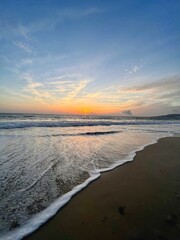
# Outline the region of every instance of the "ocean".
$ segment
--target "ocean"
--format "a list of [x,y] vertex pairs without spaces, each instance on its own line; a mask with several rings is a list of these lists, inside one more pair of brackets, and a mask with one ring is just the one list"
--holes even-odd
[[32,114],[1,114],[0,115],[0,239],[9,239],[17,240],[22,238],[35,230],[50,218],[78,192],[100,176],[101,172],[108,171],[133,159],[136,151],[142,150],[146,146],[155,143],[158,139],[180,133],[180,118],[175,115],[171,115],[164,117],[155,117],[151,118],[135,117],[91,116],[83,116]]

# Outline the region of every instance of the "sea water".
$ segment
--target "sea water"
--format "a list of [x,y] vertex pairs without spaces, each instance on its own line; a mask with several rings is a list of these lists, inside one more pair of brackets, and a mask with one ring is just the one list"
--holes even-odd
[[172,117],[166,118],[150,118],[99,116],[71,116],[55,115],[21,114],[0,114],[0,239],[20,239],[32,232],[36,229],[51,217],[78,192],[92,181],[100,176],[101,172],[110,170],[129,161],[132,161],[136,151],[143,149],[147,145],[154,143],[160,138],[172,135],[176,133],[180,133],[180,120],[176,120]]

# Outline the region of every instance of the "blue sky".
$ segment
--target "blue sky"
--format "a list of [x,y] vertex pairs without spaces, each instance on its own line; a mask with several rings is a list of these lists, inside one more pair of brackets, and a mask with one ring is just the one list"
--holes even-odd
[[140,0],[122,1],[51,1],[46,0],[32,1],[17,1],[1,0],[0,9],[0,112],[25,112],[90,113],[119,114],[125,111],[130,111],[136,115],[154,115],[172,113],[180,113],[180,28],[180,1],[168,1],[164,0],[144,1]]

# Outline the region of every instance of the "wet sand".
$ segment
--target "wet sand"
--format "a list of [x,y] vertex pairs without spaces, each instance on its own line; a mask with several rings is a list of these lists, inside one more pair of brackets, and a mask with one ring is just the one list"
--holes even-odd
[[157,144],[150,145],[143,150],[138,152],[133,161],[108,172],[102,174],[100,178],[92,183],[86,188],[78,194],[72,198],[70,202],[56,214],[53,218],[32,234],[24,239],[29,240],[90,240],[95,239],[134,240],[167,240],[180,240],[180,137],[170,137],[159,140]]

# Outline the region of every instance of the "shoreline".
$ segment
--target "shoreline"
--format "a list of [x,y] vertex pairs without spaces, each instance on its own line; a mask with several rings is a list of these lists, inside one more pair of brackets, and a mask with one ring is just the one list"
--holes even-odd
[[[165,137],[161,137],[161,138],[157,138],[148,143],[141,146],[135,150],[131,151],[127,157],[123,160],[120,160],[111,165],[110,167],[101,169],[97,169],[97,170],[96,174],[90,174],[90,177],[80,184],[75,187],[70,191],[58,198],[46,208],[42,211],[38,213],[28,220],[26,224],[18,228],[16,228],[12,231],[10,231],[6,234],[0,236],[0,239],[5,239],[9,240],[11,239],[16,240],[23,239],[27,236],[28,236],[32,234],[53,218],[65,205],[67,205],[72,198],[93,182],[101,177],[102,174],[109,172],[119,167],[132,161],[134,161],[134,157],[135,157],[137,152],[142,151],[146,147],[154,144],[158,142],[159,139],[163,138]],[[172,134],[170,134],[166,137],[172,137]]]
[[[173,137],[167,137],[159,140],[158,143],[146,147],[141,151],[137,151],[133,161],[129,164],[125,164],[110,171],[101,174],[101,177],[91,183],[79,193],[72,197],[71,201],[66,204],[55,216],[30,235],[24,238],[28,240],[45,239],[97,239],[101,238],[108,239],[180,239],[180,227],[179,223],[180,213],[180,177],[178,174],[180,170],[180,161],[177,160],[180,155],[179,145],[180,147],[180,139],[178,135]],[[173,162],[167,159],[173,157]],[[176,176],[175,181],[171,180]]]
[[[107,169],[103,169],[99,173],[98,177],[91,176],[92,179],[87,179],[83,184],[79,185],[73,189],[73,193],[68,192],[60,202],[61,206],[59,208],[59,201],[56,200],[53,204],[54,210],[51,205],[44,212],[46,220],[41,219],[41,215],[31,219],[24,228],[18,228],[6,235],[2,235],[3,239],[38,239],[43,237],[43,239],[56,239],[75,239],[79,240],[84,239],[90,239],[98,237],[108,239],[136,239],[130,235],[124,234],[122,229],[118,234],[112,231],[112,236],[107,237],[107,234],[102,234],[103,230],[100,224],[98,232],[101,231],[102,236],[87,234],[88,229],[83,219],[76,227],[76,225],[80,218],[86,219],[88,224],[92,225],[91,227],[91,231],[97,234],[96,227],[93,222],[97,220],[106,208],[105,204],[110,204],[102,197],[104,192],[107,192],[108,199],[112,198],[112,201],[121,197],[125,198],[127,202],[134,200],[137,205],[139,197],[135,198],[135,193],[132,197],[126,196],[130,191],[134,192],[134,186],[137,191],[138,195],[147,195],[149,189],[144,190],[144,179],[146,183],[148,183],[146,187],[151,186],[153,182],[149,183],[151,180],[156,179],[156,184],[159,185],[159,189],[162,189],[162,183],[167,185],[168,189],[171,187],[176,189],[173,196],[178,199],[180,205],[180,183],[180,177],[176,174],[178,169],[180,170],[180,163],[179,159],[180,153],[180,134],[169,135],[168,136],[156,139],[148,144],[141,147],[135,151],[131,152],[127,159],[116,164]],[[178,238],[173,238],[172,234],[169,238],[164,238],[164,234],[160,234],[157,232],[165,232],[158,230],[155,235],[148,238],[149,234],[144,237],[137,238],[138,240],[143,239],[180,239],[180,206],[177,205],[178,214],[171,213],[167,214],[163,219],[164,222],[170,222],[170,225],[175,227],[178,232]],[[88,211],[87,206],[86,198],[90,199],[93,195],[93,202],[90,204],[97,205],[95,202],[100,202],[99,208],[102,210],[100,215],[98,208],[91,209],[94,215],[94,219],[88,220],[79,210],[82,208],[84,212]],[[120,215],[124,216],[127,211],[127,207],[125,203],[118,206],[118,211]],[[170,184],[166,181],[175,177],[171,174],[175,171],[176,182]],[[143,175],[142,182],[136,181],[139,177],[134,175],[140,173],[141,175],[143,170]],[[168,191],[164,190],[165,191],[159,194],[169,198]],[[108,216],[104,216],[101,220],[104,224],[109,218]],[[163,165],[167,166],[163,171],[166,172],[166,179],[162,172]],[[66,215],[62,216],[65,208],[68,213],[68,217]],[[135,228],[130,226],[127,230],[129,232]],[[126,213],[127,223],[130,223],[129,217]],[[161,196],[158,199],[162,198],[163,202],[169,202]],[[138,190],[143,186],[144,193]],[[157,187],[154,184],[153,194]],[[65,219],[66,225],[64,228],[63,219]],[[78,216],[74,219],[74,212]],[[153,172],[157,166],[158,171]],[[68,222],[68,219],[73,220],[71,223]],[[150,194],[150,199],[154,202],[151,195]],[[140,215],[138,211],[137,215],[139,219]],[[95,193],[91,192],[94,187]],[[173,162],[170,160],[173,156]],[[164,161],[162,166],[162,157]],[[143,161],[148,158],[147,162]],[[122,184],[126,181],[126,185]],[[148,209],[144,208],[144,212]],[[86,229],[82,231],[82,227]],[[76,231],[72,231],[73,227]],[[51,235],[47,234],[51,231]],[[75,201],[76,204],[71,203]],[[79,209],[77,212],[75,208]],[[54,217],[56,220],[54,223]],[[177,170],[175,165],[177,165]],[[73,204],[74,208],[71,205]]]

